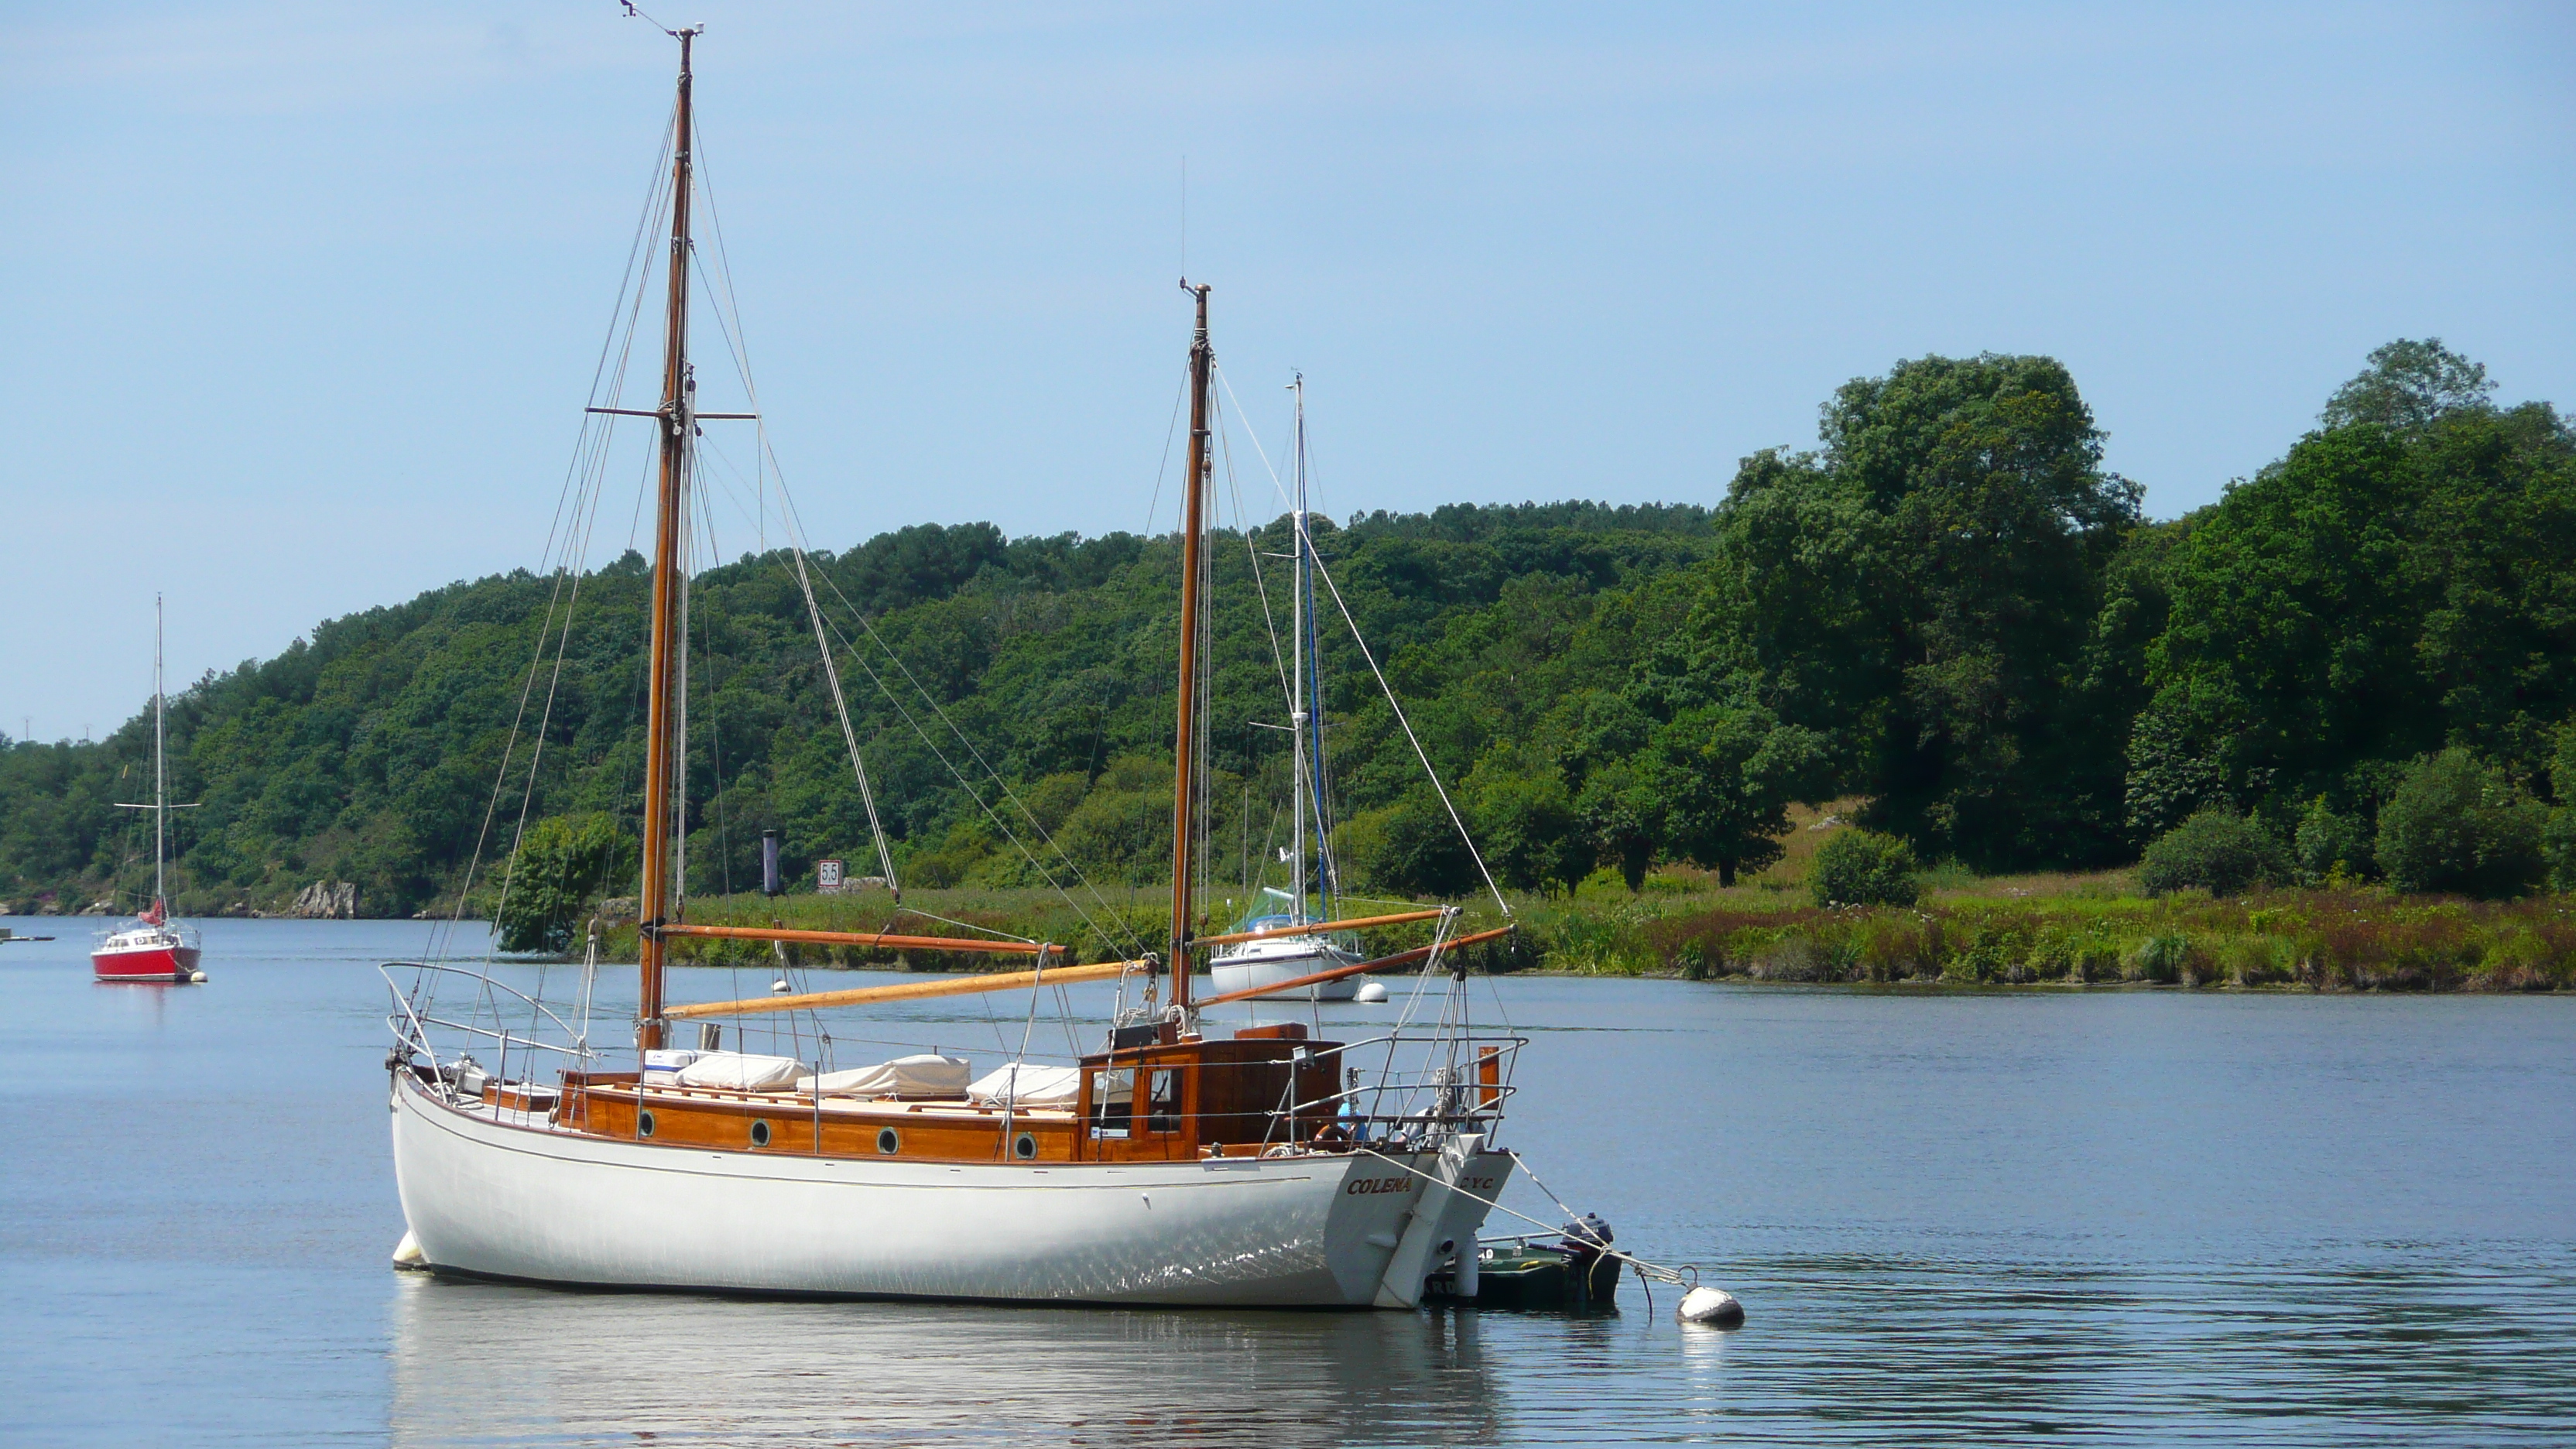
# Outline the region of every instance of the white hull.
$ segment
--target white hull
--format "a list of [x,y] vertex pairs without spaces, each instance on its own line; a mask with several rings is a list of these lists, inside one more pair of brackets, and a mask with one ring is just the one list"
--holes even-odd
[[448,1106],[407,1075],[395,1076],[391,1104],[394,1157],[403,1211],[428,1267],[455,1272],[564,1285],[869,1297],[1273,1307],[1413,1307],[1426,1274],[1444,1266],[1443,1242],[1469,1248],[1513,1161],[1467,1137],[1449,1151],[1387,1158],[1355,1153],[1165,1163],[973,1164],[801,1157],[616,1141],[552,1130],[538,1117]]
[[[1254,943],[1237,952],[1219,956],[1209,964],[1213,995],[1265,988],[1306,975],[1357,963],[1362,958],[1329,946],[1319,946],[1310,938],[1291,938],[1283,941]],[[1354,999],[1363,979],[1356,976],[1282,991],[1263,991],[1262,1000],[1340,1001]]]

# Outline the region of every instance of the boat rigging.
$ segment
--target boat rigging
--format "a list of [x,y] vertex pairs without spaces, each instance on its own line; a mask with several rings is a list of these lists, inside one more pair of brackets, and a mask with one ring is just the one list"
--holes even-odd
[[[388,964],[394,1046],[386,1061],[394,1164],[409,1231],[398,1257],[436,1271],[546,1283],[862,1296],[1279,1306],[1413,1307],[1437,1273],[1473,1288],[1477,1230],[1517,1160],[1495,1147],[1523,1038],[1471,1028],[1458,950],[1511,929],[1461,933],[1456,907],[1436,906],[1332,920],[1296,919],[1201,935],[1196,887],[1204,830],[1208,551],[1215,375],[1207,284],[1192,284],[1191,430],[1182,528],[1170,922],[1159,951],[1136,950],[1087,913],[1107,958],[1080,962],[1067,944],[907,930],[825,931],[689,922],[684,882],[690,554],[701,422],[760,414],[699,411],[689,355],[694,196],[698,187],[691,28],[682,30],[669,154],[660,398],[648,411],[594,396],[588,415],[656,421],[636,1010],[631,1058],[592,1046],[588,1026],[595,938],[575,1019],[479,969],[438,961]],[[935,996],[1029,991],[1031,1028],[1044,991],[1088,983],[1117,988],[1105,1038],[1061,1067],[1018,1055],[981,1078],[941,1049],[843,1068],[816,1014]],[[670,945],[690,938],[1018,957],[1026,969],[847,989],[672,1002]],[[1263,993],[1418,967],[1417,982],[1397,1028],[1341,1043],[1290,1021],[1216,1032],[1204,1010]],[[1343,952],[1295,979],[1193,996],[1192,965],[1202,954],[1289,938],[1428,926],[1429,943],[1363,962]],[[856,631],[887,654],[881,671],[823,611],[798,541],[788,551],[881,856],[892,871],[835,661],[842,644],[881,689],[911,674],[855,608]],[[793,1054],[723,1050],[724,1032],[761,1020],[814,1021]],[[578,602],[582,497],[566,513],[566,613]]]

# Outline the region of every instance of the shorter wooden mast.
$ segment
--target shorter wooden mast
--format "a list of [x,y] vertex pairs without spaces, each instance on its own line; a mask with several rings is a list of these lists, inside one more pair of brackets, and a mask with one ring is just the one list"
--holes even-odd
[[1172,982],[1172,1003],[1186,1011],[1190,1004],[1192,934],[1194,907],[1195,748],[1197,731],[1198,648],[1201,618],[1200,568],[1203,507],[1210,468],[1209,390],[1213,363],[1208,324],[1208,285],[1191,285],[1184,279],[1180,285],[1195,297],[1196,325],[1189,357],[1191,417],[1182,526],[1180,622],[1175,752],[1171,926],[1167,966]]

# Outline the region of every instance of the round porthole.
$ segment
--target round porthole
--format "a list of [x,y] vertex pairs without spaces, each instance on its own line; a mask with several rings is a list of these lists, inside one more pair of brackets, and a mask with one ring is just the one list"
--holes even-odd
[[889,1126],[881,1129],[876,1138],[877,1150],[882,1154],[892,1155],[898,1152],[900,1147],[900,1137],[897,1131]]
[[637,1133],[639,1137],[648,1138],[654,1135],[656,1123],[654,1113],[649,1110],[643,1110],[638,1113],[637,1124]]
[[1037,1154],[1037,1144],[1032,1133],[1022,1132],[1013,1140],[1013,1153],[1019,1160],[1033,1160]]
[[768,1146],[771,1140],[771,1126],[766,1120],[755,1120],[750,1126],[750,1142],[756,1148]]

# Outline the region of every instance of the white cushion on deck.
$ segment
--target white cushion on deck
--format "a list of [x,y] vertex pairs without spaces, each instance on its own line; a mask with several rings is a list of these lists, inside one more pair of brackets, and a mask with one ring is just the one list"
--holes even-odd
[[792,1058],[731,1052],[706,1052],[678,1072],[675,1080],[679,1086],[746,1091],[772,1091],[789,1089],[804,1073],[804,1065]]
[[969,1098],[981,1104],[1000,1105],[1012,1092],[1016,1076],[1016,1105],[1026,1108],[1069,1108],[1078,1102],[1081,1073],[1077,1067],[1012,1062],[974,1082],[968,1089]]
[[793,1086],[798,1093],[814,1093],[818,1087],[823,1096],[865,1097],[956,1098],[967,1094],[971,1067],[968,1060],[935,1054],[917,1054],[878,1064],[799,1078]]

